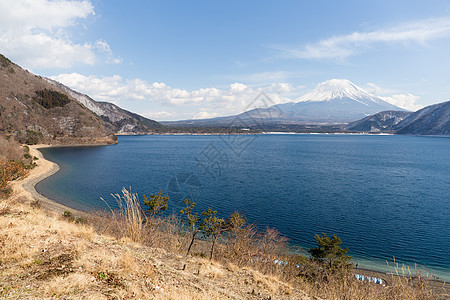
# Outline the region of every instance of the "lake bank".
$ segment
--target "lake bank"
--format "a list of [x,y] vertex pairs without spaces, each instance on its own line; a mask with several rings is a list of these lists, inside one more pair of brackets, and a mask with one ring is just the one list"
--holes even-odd
[[60,169],[59,165],[45,158],[39,149],[51,147],[51,145],[41,144],[29,146],[29,155],[39,158],[36,162],[37,166],[31,170],[27,177],[21,180],[15,181],[11,183],[14,192],[12,197],[14,198],[25,197],[33,201],[38,201],[45,208],[59,214],[63,214],[65,210],[69,210],[77,215],[82,216],[86,214],[85,212],[63,205],[44,196],[37,192],[35,188],[36,184],[58,172]]

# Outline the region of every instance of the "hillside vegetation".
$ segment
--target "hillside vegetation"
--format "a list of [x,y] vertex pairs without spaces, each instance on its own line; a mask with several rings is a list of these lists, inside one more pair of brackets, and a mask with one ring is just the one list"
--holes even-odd
[[45,108],[49,109],[57,107],[63,107],[70,102],[70,100],[68,96],[62,93],[55,91],[47,89],[42,89],[44,90],[39,90],[35,92],[37,96],[33,97],[33,101],[34,100]]
[[383,132],[388,133],[418,135],[437,135],[450,136],[450,101],[445,102],[428,106],[415,112],[389,111],[384,111],[351,123],[346,126],[345,129],[351,131],[355,131],[377,133]]
[[109,144],[114,143],[112,130],[107,128],[101,119],[63,91],[53,86],[38,76],[32,74],[18,66],[2,55],[0,55],[0,135],[13,139],[22,143],[32,144],[41,143],[62,145],[73,144]]

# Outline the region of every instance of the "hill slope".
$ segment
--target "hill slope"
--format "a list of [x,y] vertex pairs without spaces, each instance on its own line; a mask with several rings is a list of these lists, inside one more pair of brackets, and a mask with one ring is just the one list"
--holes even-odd
[[109,144],[115,142],[114,134],[147,134],[164,127],[159,123],[125,110],[111,103],[103,102],[97,102],[88,96],[75,91],[58,82],[32,74],[18,66],[2,55],[0,55],[0,133],[6,136],[10,135],[22,143],[79,144]]
[[115,132],[122,134],[148,134],[153,130],[163,128],[163,125],[155,121],[125,110],[114,104],[107,102],[98,102],[87,95],[77,92],[58,82],[48,78],[44,78],[46,81],[62,90],[74,98],[94,113],[102,118],[111,128]]
[[353,122],[349,124],[344,128],[347,130],[353,131],[376,132],[384,132],[388,133],[390,132],[394,132],[397,125],[412,114],[412,112],[398,111],[384,111],[379,113],[369,116],[357,121]]
[[40,77],[32,74],[16,65],[0,54],[0,134],[12,136],[22,143],[81,144],[114,143],[113,131],[105,126],[104,122],[89,110],[59,89],[51,85]]
[[450,135],[450,101],[428,106],[412,114],[407,118],[397,125],[397,133],[400,134],[427,135]]
[[450,135],[450,101],[428,106],[416,112],[388,111],[382,112],[362,119],[351,123],[344,128],[347,130],[361,131],[370,132],[382,132],[402,134],[421,135]]

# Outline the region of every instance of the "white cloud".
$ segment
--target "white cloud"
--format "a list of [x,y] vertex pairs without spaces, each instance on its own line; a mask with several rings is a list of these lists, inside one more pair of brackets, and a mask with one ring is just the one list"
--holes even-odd
[[264,89],[265,92],[273,92],[285,95],[298,95],[300,91],[304,89],[306,87],[301,85],[297,86],[293,86],[293,85],[289,83],[285,83],[281,82],[283,83],[274,83]]
[[105,53],[107,56],[107,62],[110,63],[114,64],[118,64],[122,62],[122,59],[118,57],[114,57],[114,56],[109,44],[106,42],[102,40],[97,40],[95,44],[96,49],[101,52]]
[[1,14],[0,24],[2,28],[6,27],[10,29],[19,31],[24,30],[41,29],[50,31],[62,27],[73,26],[78,18],[85,18],[90,15],[94,15],[94,6],[88,1],[69,1],[61,0],[57,1],[39,0],[3,0],[0,2]]
[[367,83],[365,90],[375,95],[381,99],[387,102],[397,106],[408,110],[415,111],[423,108],[423,106],[415,103],[421,97],[409,93],[403,94],[398,92],[394,90],[383,88],[379,86],[374,83]]
[[230,85],[230,90],[234,92],[239,92],[237,93],[245,91],[248,87],[245,85],[241,83],[234,83]]
[[368,92],[372,94],[378,95],[390,93],[394,93],[396,91],[384,88],[383,88],[374,83],[370,83],[372,82],[368,83],[367,83],[364,89]]
[[217,117],[218,115],[217,113],[211,112],[202,111],[198,113],[193,116],[193,119],[204,119]]
[[381,99],[392,104],[405,109],[413,111],[416,111],[424,107],[424,106],[415,103],[419,98],[420,97],[409,93],[407,94],[395,94],[391,96],[379,96]]
[[87,0],[80,1],[58,0],[53,1],[47,0],[1,0],[0,5],[0,52],[27,68],[67,68],[79,63],[94,65],[99,55],[105,55],[106,62],[115,63],[121,63],[120,58],[115,58],[109,46],[105,41],[99,40],[93,43],[73,43],[68,32],[68,28],[77,26],[79,22],[95,14],[93,4]]
[[155,112],[151,112],[143,113],[143,115],[151,119],[158,119],[170,117],[174,115],[173,113],[165,111],[159,111]]
[[[158,119],[198,118],[222,116],[241,113],[261,91],[265,91],[274,104],[278,104],[293,101],[285,95],[297,88],[287,83],[280,83],[258,88],[251,87],[241,83],[232,83],[226,89],[210,88],[203,88],[191,91],[173,88],[162,82],[150,83],[140,79],[125,80],[118,75],[107,77],[86,76],[76,73],[58,75],[51,78],[64,84],[80,92],[87,94],[96,100],[112,102],[126,107],[135,106],[139,103],[139,112],[145,111],[147,116],[152,116]],[[148,109],[151,105],[152,110]]]
[[393,43],[405,43],[403,44],[413,43],[421,45],[425,45],[429,41],[450,36],[450,18],[435,18],[433,19],[427,19],[395,26],[386,29],[364,32],[356,32],[349,34],[336,36],[314,43],[308,44],[298,48],[292,47],[274,47],[278,50],[285,56],[289,57],[305,59],[343,59],[366,50],[375,44],[380,43],[390,44]]

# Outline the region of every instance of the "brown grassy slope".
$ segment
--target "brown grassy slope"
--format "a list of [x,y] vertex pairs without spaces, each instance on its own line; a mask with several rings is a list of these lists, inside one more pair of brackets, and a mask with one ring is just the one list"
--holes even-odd
[[86,108],[70,97],[72,101],[63,107],[56,107],[48,109],[32,100],[36,95],[36,91],[47,89],[57,91],[63,93],[62,91],[48,83],[41,78],[23,69],[9,61],[0,54],[0,134],[6,135],[11,135],[17,140],[26,138],[27,132],[35,132],[38,134],[40,143],[62,144],[81,144],[112,143],[113,141],[111,136],[112,132],[105,127],[103,121]]
[[135,298],[148,299],[266,299],[270,296],[274,299],[310,299],[301,292],[271,276],[267,276],[247,268],[238,268],[232,264],[225,266],[202,258],[188,257],[170,253],[162,249],[144,247],[126,240],[119,240],[96,234],[92,227],[68,222],[60,219],[56,216],[31,206],[27,200],[19,197],[15,201],[3,202],[0,214],[0,296],[6,298],[46,298],[50,297],[80,299]]

